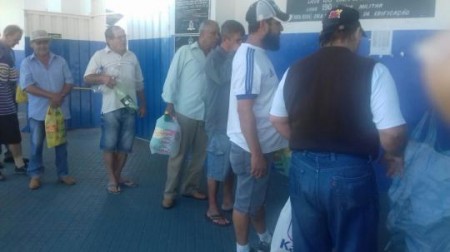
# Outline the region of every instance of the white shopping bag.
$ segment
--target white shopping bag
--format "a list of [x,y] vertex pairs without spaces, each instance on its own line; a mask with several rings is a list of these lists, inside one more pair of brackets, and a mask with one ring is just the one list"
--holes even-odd
[[292,222],[291,203],[289,197],[281,211],[276,225],[271,244],[271,252],[289,252],[293,251],[292,230]]
[[172,157],[178,154],[181,138],[181,132],[180,127],[176,119],[167,114],[165,114],[158,119],[157,119],[155,127],[149,146],[152,154],[156,153],[164,155],[169,155]]

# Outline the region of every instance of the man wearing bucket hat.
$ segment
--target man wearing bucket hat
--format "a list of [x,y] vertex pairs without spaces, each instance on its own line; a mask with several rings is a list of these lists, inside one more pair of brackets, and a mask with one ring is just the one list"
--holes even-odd
[[280,35],[283,28],[280,21],[288,21],[289,15],[281,11],[277,5],[271,0],[259,0],[251,5],[246,14],[246,21],[248,22],[249,36],[246,42],[241,44],[233,60],[231,86],[227,132],[231,142],[230,162],[237,179],[233,217],[233,221],[238,252],[251,251],[248,242],[250,221],[257,232],[260,242],[251,249],[258,251],[270,251],[271,234],[267,230],[265,220],[265,202],[269,179],[272,153],[287,146],[287,143],[271,124],[269,120],[269,112],[272,99],[279,81],[272,64],[266,54],[265,50],[278,50],[280,45]]
[[395,84],[387,68],[371,59],[356,54],[363,32],[360,24],[358,11],[349,7],[339,6],[328,11],[322,20],[323,28],[319,38],[321,47],[318,51],[292,65],[283,77],[273,101],[271,112],[271,119],[276,129],[287,138],[292,152],[290,171],[290,196],[292,207],[292,232],[294,251],[377,251],[378,197],[373,165],[372,161],[378,158],[380,145],[384,150],[384,160],[387,166],[387,174],[391,176],[401,172],[403,168],[403,155],[405,143],[405,122],[401,113]]
[[[49,46],[51,38],[45,30],[36,30],[31,33],[30,40],[33,54],[24,59],[21,65],[20,73],[20,87],[28,93],[28,113],[30,130],[31,154],[30,161],[27,172],[31,179],[29,185],[30,190],[38,189],[41,185],[40,178],[44,171],[42,154],[43,152],[43,144],[45,137],[45,129],[44,122],[49,105],[50,107],[60,107],[65,120],[70,119],[69,100],[67,96],[70,94],[73,84],[73,80],[72,75],[66,62],[63,58],[50,52]],[[55,159],[58,181],[69,186],[75,184],[75,179],[68,175],[67,146],[66,142],[55,147]]]

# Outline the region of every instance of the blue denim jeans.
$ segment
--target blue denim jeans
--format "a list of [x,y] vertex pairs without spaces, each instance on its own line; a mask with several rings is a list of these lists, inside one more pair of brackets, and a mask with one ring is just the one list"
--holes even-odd
[[[38,177],[43,174],[44,170],[43,161],[43,148],[45,137],[45,128],[44,121],[40,121],[30,118],[29,121],[31,144],[31,150],[30,163],[29,161],[27,172],[30,177]],[[68,174],[67,147],[67,143],[65,143],[55,147],[55,162],[57,174],[58,178],[69,175]],[[67,120],[65,123],[67,124]]]
[[223,182],[231,171],[230,157],[230,153],[231,143],[226,133],[208,133],[207,161],[207,178],[212,179]]
[[114,152],[118,152],[129,153],[131,152],[135,136],[135,126],[136,110],[127,108],[122,108],[117,110],[110,112],[102,114],[101,118],[102,122],[101,128],[102,130],[100,143],[100,147],[103,151]]
[[377,252],[378,210],[378,192],[372,164],[370,159],[351,155],[331,153],[322,153],[303,151],[293,151],[291,160],[289,189],[292,206],[292,228],[294,251],[299,252],[311,251],[318,252],[329,252],[333,251],[340,252]]

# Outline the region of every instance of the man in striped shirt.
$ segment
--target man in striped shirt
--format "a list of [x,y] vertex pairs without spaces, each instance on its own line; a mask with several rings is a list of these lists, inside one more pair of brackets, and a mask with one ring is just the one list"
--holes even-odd
[[[3,36],[0,40],[0,143],[7,144],[12,154],[16,168],[15,169],[16,172],[25,174],[26,170],[26,165],[23,160],[21,146],[21,137],[17,115],[17,106],[15,102],[15,89],[18,76],[18,72],[15,66],[14,53],[12,49],[20,40],[23,33],[19,26],[13,25],[9,25],[4,30]],[[4,180],[5,176],[0,173],[0,180]]]

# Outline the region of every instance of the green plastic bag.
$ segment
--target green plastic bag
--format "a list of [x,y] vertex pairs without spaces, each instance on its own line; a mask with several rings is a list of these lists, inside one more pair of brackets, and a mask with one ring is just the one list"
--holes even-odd
[[48,148],[50,148],[66,143],[66,135],[64,117],[62,111],[60,107],[56,108],[49,107],[45,119],[45,126],[46,140]]
[[289,176],[289,169],[291,156],[291,152],[289,148],[284,148],[274,152],[273,159],[273,161],[274,169],[282,174],[286,176]]

